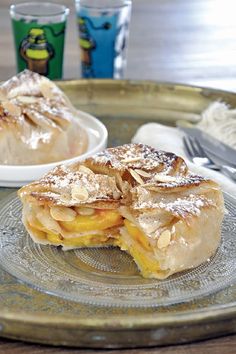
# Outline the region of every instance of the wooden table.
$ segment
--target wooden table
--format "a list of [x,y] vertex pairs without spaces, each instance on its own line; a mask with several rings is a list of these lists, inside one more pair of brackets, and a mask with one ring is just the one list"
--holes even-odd
[[[162,81],[177,82],[217,88],[236,92],[236,38],[235,1],[229,0],[133,0],[133,7],[128,54],[128,65],[125,78],[136,79],[148,79]],[[204,353],[213,354],[222,353],[227,354],[236,352],[236,335],[183,345],[158,348],[125,350],[99,350],[54,348],[47,346],[28,344],[4,339],[0,340],[0,354],[33,353],[83,353],[87,354],[98,353],[104,353],[108,354],[118,352],[124,354],[129,353],[133,354],[182,353]],[[15,60],[11,28],[8,11],[11,0],[0,0],[0,26],[1,30],[0,43],[0,82],[15,74]],[[72,1],[68,0],[57,1],[68,4],[71,10],[68,25],[66,41],[64,74],[64,78],[79,78],[79,52],[77,41],[74,6]]]

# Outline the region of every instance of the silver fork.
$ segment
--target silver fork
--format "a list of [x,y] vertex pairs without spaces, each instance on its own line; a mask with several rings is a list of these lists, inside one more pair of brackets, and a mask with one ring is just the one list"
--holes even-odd
[[197,139],[186,135],[183,138],[184,145],[186,152],[189,157],[196,165],[205,167],[214,170],[219,171],[226,175],[234,180],[236,180],[236,168],[226,165],[221,165],[215,164],[215,162],[210,158]]

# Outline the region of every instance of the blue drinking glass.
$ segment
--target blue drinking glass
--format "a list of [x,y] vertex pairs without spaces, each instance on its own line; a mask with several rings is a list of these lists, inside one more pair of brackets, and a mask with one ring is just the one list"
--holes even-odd
[[76,0],[75,5],[76,3],[77,20],[79,32],[79,40],[81,59],[81,76],[84,78],[123,78],[126,62],[126,53],[131,11],[131,0]]

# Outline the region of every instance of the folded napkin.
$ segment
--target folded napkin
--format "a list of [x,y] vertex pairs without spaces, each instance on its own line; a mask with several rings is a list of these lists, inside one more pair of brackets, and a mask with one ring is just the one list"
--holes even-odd
[[204,131],[226,144],[236,149],[236,109],[232,109],[230,106],[223,102],[216,101],[212,103],[202,112],[200,121],[197,125],[198,128]]
[[167,151],[172,152],[184,158],[190,170],[195,173],[199,174],[214,180],[220,184],[223,190],[231,194],[236,196],[236,183],[229,178],[223,175],[219,172],[214,171],[203,167],[199,167],[189,161],[185,153],[182,138],[184,133],[177,128],[171,127],[156,123],[148,123],[140,127],[132,139],[132,143],[141,143],[145,144],[150,145],[158,149]]

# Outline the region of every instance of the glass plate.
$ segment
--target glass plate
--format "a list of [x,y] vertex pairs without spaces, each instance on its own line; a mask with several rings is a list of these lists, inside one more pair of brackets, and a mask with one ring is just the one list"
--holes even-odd
[[87,248],[63,252],[60,247],[45,246],[34,243],[26,231],[21,221],[21,202],[14,193],[1,203],[0,218],[0,265],[8,272],[20,280],[39,290],[71,300],[95,305],[135,307],[147,307],[168,305],[191,300],[217,291],[235,282],[236,278],[236,244],[235,239],[236,201],[227,195],[225,197],[227,212],[224,219],[222,231],[222,241],[215,255],[207,262],[194,269],[180,273],[165,280],[144,279],[139,274],[135,264],[130,256],[116,248],[99,248],[91,249]]

